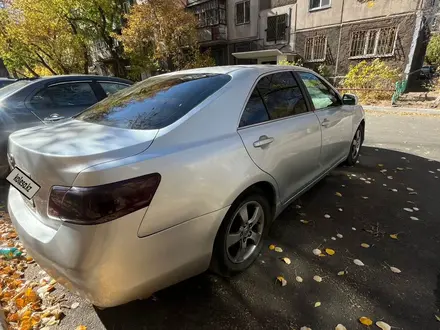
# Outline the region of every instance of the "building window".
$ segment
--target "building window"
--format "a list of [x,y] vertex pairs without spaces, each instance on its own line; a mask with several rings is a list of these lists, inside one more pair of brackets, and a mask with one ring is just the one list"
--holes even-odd
[[220,24],[226,25],[226,4],[225,0],[213,0],[206,2],[196,6],[192,7],[191,8],[195,15],[198,20],[198,26],[199,28],[214,26]]
[[331,0],[310,0],[309,10],[316,10],[320,9],[329,8],[331,5]]
[[325,61],[326,57],[327,38],[328,37],[320,35],[322,36],[318,36],[307,38],[306,37],[305,50],[305,60],[308,62],[314,62]]
[[268,42],[273,41],[277,42],[278,41],[282,41],[286,40],[287,17],[287,14],[282,14],[284,15],[271,16],[267,18],[267,22],[266,39]]
[[360,31],[356,31],[352,33],[350,55],[350,57],[372,57],[389,56],[393,55],[397,36],[398,28],[396,27],[390,27],[386,28],[375,29]]
[[236,3],[235,7],[236,19],[236,24],[238,25],[242,24],[246,24],[250,22],[250,1],[245,1],[237,3]]

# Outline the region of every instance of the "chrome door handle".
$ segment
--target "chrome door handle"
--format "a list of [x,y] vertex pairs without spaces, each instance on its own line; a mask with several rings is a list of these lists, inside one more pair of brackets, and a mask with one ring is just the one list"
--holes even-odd
[[326,118],[322,121],[321,126],[326,127],[330,124],[330,121]]
[[268,145],[274,141],[274,138],[270,137],[268,137],[265,135],[261,136],[260,136],[259,140],[258,140],[253,143],[253,146],[256,148],[262,147]]

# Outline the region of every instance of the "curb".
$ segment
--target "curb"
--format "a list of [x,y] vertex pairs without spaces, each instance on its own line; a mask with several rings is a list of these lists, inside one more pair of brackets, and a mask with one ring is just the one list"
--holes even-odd
[[440,110],[431,109],[413,108],[391,107],[387,107],[362,105],[363,109],[369,111],[367,110],[373,111],[391,113],[406,113],[423,114],[440,115]]
[[1,308],[0,310],[0,330],[6,330],[8,329],[7,326],[5,319],[4,311]]

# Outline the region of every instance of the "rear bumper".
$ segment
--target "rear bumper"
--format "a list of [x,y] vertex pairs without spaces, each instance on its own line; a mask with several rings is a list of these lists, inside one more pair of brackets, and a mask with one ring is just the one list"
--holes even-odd
[[144,298],[161,289],[202,272],[209,266],[215,236],[228,207],[185,222],[147,237],[139,238],[137,234],[145,209],[141,210],[107,223],[91,226],[81,226],[64,223],[57,229],[50,228],[39,221],[32,211],[26,206],[19,192],[10,187],[8,206],[11,219],[28,253],[55,279],[70,290],[84,297],[99,307],[109,307],[119,305],[140,298]]

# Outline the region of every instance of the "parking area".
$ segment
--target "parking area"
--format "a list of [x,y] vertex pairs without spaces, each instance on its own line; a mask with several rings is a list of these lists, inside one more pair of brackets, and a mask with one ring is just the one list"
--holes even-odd
[[[55,329],[73,329],[81,323],[91,329],[273,329],[299,329],[305,325],[313,329],[334,329],[337,324],[342,324],[349,329],[361,329],[365,327],[357,320],[364,315],[375,322],[381,320],[396,328],[407,329],[438,329],[440,324],[434,316],[440,314],[440,265],[439,261],[440,229],[440,116],[406,116],[368,113],[366,139],[359,163],[355,168],[339,167],[287,209],[274,223],[259,259],[247,272],[230,279],[223,279],[209,273],[205,273],[157,293],[149,299],[102,311],[68,293],[68,302],[80,301],[78,309],[66,311],[66,316]],[[0,186],[0,205],[5,205],[6,186]],[[275,280],[280,275],[288,282],[283,287]],[[268,249],[271,244],[281,248],[283,252]],[[283,256],[289,258],[292,262],[288,265],[282,261]],[[322,250],[322,256],[314,255],[313,249]],[[35,265],[30,274],[39,273]],[[128,256],[140,251],[126,251]],[[326,253],[324,249],[332,249],[335,253]]]

